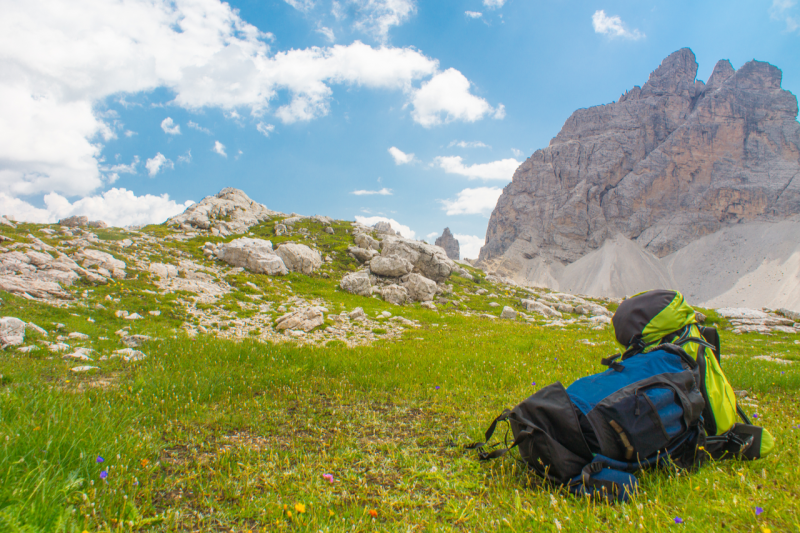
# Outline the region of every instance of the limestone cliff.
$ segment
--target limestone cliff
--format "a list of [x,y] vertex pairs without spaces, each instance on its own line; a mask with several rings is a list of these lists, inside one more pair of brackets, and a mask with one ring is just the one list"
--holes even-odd
[[602,246],[606,239],[619,234],[661,258],[710,233],[739,222],[780,220],[800,212],[800,128],[797,99],[792,93],[781,89],[781,70],[765,62],[752,61],[735,71],[726,59],[718,62],[707,84],[696,80],[697,64],[693,52],[686,48],[669,55],[643,85],[624,93],[618,102],[575,111],[548,147],[537,151],[518,168],[491,216],[479,265],[516,278],[555,287],[566,266]]
[[435,245],[441,247],[445,250],[447,257],[453,260],[460,260],[460,250],[459,241],[453,236],[448,227],[444,229],[444,230],[442,235],[435,240]]

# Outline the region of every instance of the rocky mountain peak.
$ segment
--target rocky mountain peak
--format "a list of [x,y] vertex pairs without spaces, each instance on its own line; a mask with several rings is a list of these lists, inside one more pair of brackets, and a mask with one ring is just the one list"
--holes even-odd
[[446,227],[440,237],[435,240],[435,245],[439,246],[445,250],[447,257],[453,260],[460,260],[460,250],[459,243],[451,233],[449,227]]
[[660,259],[707,235],[733,224],[758,220],[779,221],[800,212],[800,128],[796,96],[780,87],[781,70],[767,63],[752,60],[735,72],[728,60],[718,62],[707,86],[694,80],[698,67],[692,50],[681,49],[665,59],[641,89],[636,86],[614,103],[574,111],[547,148],[537,151],[519,167],[501,195],[489,221],[485,245],[481,251],[478,265],[516,279],[557,286],[565,267],[601,247],[610,236],[621,235]]

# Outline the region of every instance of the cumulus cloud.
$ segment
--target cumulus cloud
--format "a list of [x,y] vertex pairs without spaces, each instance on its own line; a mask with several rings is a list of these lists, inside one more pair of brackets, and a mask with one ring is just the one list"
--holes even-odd
[[514,156],[518,158],[522,158],[524,155],[524,153],[520,150],[515,148],[511,148],[511,150]]
[[[329,113],[333,84],[399,90],[412,100],[415,120],[428,127],[453,120],[473,121],[485,116],[500,116],[503,108],[494,109],[484,100],[469,93],[469,81],[454,68],[441,73],[438,62],[413,48],[373,47],[358,41],[349,44],[274,52],[270,46],[272,37],[241,18],[239,12],[221,0],[126,1],[77,0],[64,9],[62,0],[16,2],[0,16],[0,151],[0,190],[16,196],[53,192],[71,195],[89,194],[104,184],[100,155],[104,142],[115,137],[123,125],[98,111],[108,97],[122,105],[133,105],[124,96],[163,88],[175,96],[171,104],[193,111],[215,106],[234,119],[246,111],[257,118],[270,111],[284,123],[313,120]],[[417,7],[412,0],[351,0],[359,26],[380,36],[413,15]],[[289,102],[273,110],[269,104],[283,93]],[[296,0],[292,3],[300,10],[312,7],[313,2]],[[434,76],[418,91],[414,84]]]
[[383,188],[380,190],[357,190],[350,193],[358,196],[365,195],[393,195],[392,190],[387,188]]
[[465,15],[470,18],[476,19],[481,17],[484,15],[480,12],[470,11],[465,11]]
[[425,241],[431,244],[435,242],[436,238],[438,238],[439,234],[438,232],[432,232],[428,234],[427,234],[425,238]]
[[173,119],[170,117],[166,117],[161,123],[161,127],[164,132],[170,135],[180,135],[180,125],[174,123]]
[[107,166],[100,167],[103,172],[112,173],[117,173],[136,174],[137,172],[136,168],[141,160],[137,154],[133,159],[131,163],[127,165],[123,164],[119,164]]
[[148,171],[150,177],[154,177],[162,168],[167,168],[171,169],[174,168],[174,163],[169,159],[159,152],[153,157],[147,160],[145,166]]
[[770,17],[774,20],[783,21],[786,23],[786,32],[793,32],[800,29],[800,11],[793,10],[797,3],[795,0],[774,0],[769,10]]
[[213,149],[214,152],[222,156],[227,158],[227,154],[225,150],[225,145],[218,141],[215,141],[215,143]]
[[592,21],[595,32],[613,37],[618,37],[633,40],[638,40],[645,37],[645,34],[636,29],[632,31],[628,30],[619,16],[607,16],[603,10],[597,10],[592,17]]
[[256,127],[257,131],[263,134],[264,136],[269,137],[271,133],[275,130],[275,126],[271,124],[266,124],[262,122],[259,122]]
[[460,141],[452,140],[448,146],[449,147],[472,148],[492,148],[481,141]]
[[372,35],[381,42],[387,42],[388,34],[392,26],[397,26],[403,23],[416,13],[416,4],[414,0],[349,0],[349,4],[356,9],[356,18],[355,27]]
[[400,233],[404,237],[411,239],[416,239],[416,233],[407,226],[401,224],[395,220],[390,218],[379,216],[366,217],[357,215],[355,218],[357,222],[368,226],[372,226],[381,221],[389,222],[394,230]]
[[500,8],[505,4],[506,0],[483,0],[483,5],[489,9],[496,9]]
[[485,244],[485,239],[474,235],[458,234],[454,234],[454,236],[459,242],[459,246],[460,256],[463,258],[467,258],[474,259],[478,258],[481,247]]
[[481,164],[465,165],[461,156],[441,156],[435,158],[434,163],[447,173],[461,175],[472,179],[495,180],[510,181],[514,173],[519,166],[521,162],[511,158]]
[[396,165],[399,165],[411,163],[415,158],[414,154],[412,153],[407,154],[393,146],[388,149],[388,150],[394,160]]
[[315,4],[314,0],[283,0],[292,7],[302,12],[307,12],[314,8]]
[[0,210],[15,220],[40,223],[54,223],[61,219],[76,215],[84,215],[93,220],[102,220],[112,226],[120,226],[154,224],[162,223],[168,218],[180,213],[195,202],[189,201],[181,204],[169,199],[166,194],[160,196],[148,195],[137,196],[130,190],[113,188],[99,195],[85,197],[72,203],[66,198],[56,193],[50,193],[44,197],[45,208],[38,208],[24,201],[0,192]]
[[186,154],[182,155],[177,158],[178,163],[183,163],[187,164],[191,162],[192,159],[191,150],[187,150]]
[[211,135],[211,131],[208,129],[190,120],[187,124],[187,126],[198,131]]
[[488,217],[496,205],[498,199],[502,192],[502,188],[492,187],[480,187],[476,188],[468,188],[459,192],[456,199],[440,200],[447,215],[476,214],[480,214]]
[[496,110],[484,99],[470,93],[470,82],[462,73],[455,69],[451,68],[435,75],[431,80],[423,83],[420,89],[415,91],[412,100],[413,107],[412,116],[416,122],[427,128],[444,123],[460,120],[468,122],[474,122],[487,116],[491,116],[500,119],[506,115],[502,103]]

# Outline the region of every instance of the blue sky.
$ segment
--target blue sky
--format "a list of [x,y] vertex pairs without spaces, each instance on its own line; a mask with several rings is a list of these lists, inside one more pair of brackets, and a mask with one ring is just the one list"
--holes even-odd
[[448,226],[460,238],[466,256],[476,256],[495,200],[518,164],[552,139],[574,109],[611,102],[635,85],[641,85],[667,54],[687,46],[698,56],[698,78],[706,81],[718,59],[730,59],[735,69],[751,59],[765,60],[783,69],[783,88],[800,93],[800,7],[796,0],[697,2],[668,1],[398,0],[179,0],[168,2],[136,0],[4,1],[0,30],[0,210],[20,220],[51,221],[77,213],[121,225],[160,221],[226,186],[237,187],[274,210],[347,219],[385,217],[416,238],[431,238]]

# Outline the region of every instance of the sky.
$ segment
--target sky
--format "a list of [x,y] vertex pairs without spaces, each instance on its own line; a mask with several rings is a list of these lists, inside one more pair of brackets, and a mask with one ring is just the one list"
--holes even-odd
[[650,1],[614,0],[273,0],[0,0],[0,212],[16,220],[51,223],[78,214],[119,226],[159,223],[225,187],[236,187],[273,210],[371,223],[387,219],[407,237],[433,240],[448,226],[461,243],[462,257],[477,257],[493,207],[518,165],[551,140],[574,110],[615,101],[627,90],[642,84],[667,55],[685,46],[693,49],[699,64],[698,79],[707,81],[717,60],[728,58],[736,69],[754,58],[782,68],[784,89],[800,93],[800,0]]

